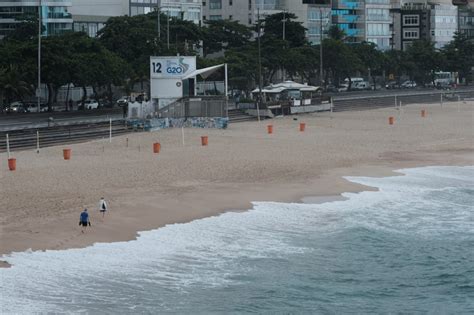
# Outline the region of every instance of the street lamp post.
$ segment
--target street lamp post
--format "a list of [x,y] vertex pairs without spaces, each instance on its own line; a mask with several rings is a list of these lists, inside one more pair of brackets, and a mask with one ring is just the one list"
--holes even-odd
[[167,19],[167,47],[169,51],[170,47],[170,42],[169,37],[170,33],[169,30],[170,32],[169,27],[170,27],[169,24],[170,26],[169,22],[170,18],[169,16],[169,12],[168,10]]
[[[158,0],[157,3],[157,26],[158,38],[161,43],[161,8],[161,0]],[[169,14],[168,16],[169,11],[168,10],[166,14],[167,18],[167,45],[168,51],[170,47],[169,32]]]
[[259,99],[257,103],[257,116],[259,123],[260,121],[260,114],[259,110],[260,108],[259,103],[263,101],[262,92],[262,75],[261,54],[261,39],[260,41],[261,30],[260,19],[259,8],[257,8],[257,13],[258,25],[257,23],[258,31],[257,29],[258,35],[258,58],[259,78]]
[[157,21],[158,35],[158,39],[161,40],[161,19],[160,14],[161,16],[160,6],[160,2],[162,1],[157,1]]
[[324,86],[323,85],[323,31],[322,22],[323,24],[322,15],[322,8],[320,8],[320,48],[320,87]]
[[36,93],[37,99],[38,113],[40,112],[41,96],[41,43],[42,23],[41,11],[42,5],[42,0],[39,0],[38,13],[38,85]]
[[[283,13],[283,33],[282,38],[285,43],[286,38],[286,10],[284,10]],[[286,70],[284,66],[282,69],[282,81],[284,82],[286,79]],[[286,44],[284,43],[283,43],[284,46]],[[285,46],[284,47],[285,49]]]

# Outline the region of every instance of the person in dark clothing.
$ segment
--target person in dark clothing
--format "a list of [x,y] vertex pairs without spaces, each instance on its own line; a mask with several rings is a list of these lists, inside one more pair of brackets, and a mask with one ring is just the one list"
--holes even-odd
[[126,102],[123,106],[123,118],[126,118],[128,114],[128,102]]
[[88,215],[87,209],[83,209],[85,210],[80,214],[80,220],[79,224],[81,227],[81,232],[84,233],[86,227],[91,225],[89,218],[89,213]]

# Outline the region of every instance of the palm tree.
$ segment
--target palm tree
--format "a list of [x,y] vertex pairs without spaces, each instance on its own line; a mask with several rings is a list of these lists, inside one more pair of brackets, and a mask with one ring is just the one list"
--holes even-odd
[[32,93],[32,88],[23,78],[23,76],[16,65],[11,65],[6,68],[0,68],[0,104],[2,104],[4,97],[8,104],[15,99],[22,100],[24,96]]

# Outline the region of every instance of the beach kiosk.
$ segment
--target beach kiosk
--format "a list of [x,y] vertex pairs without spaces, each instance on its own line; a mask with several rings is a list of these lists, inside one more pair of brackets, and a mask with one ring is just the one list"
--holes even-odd
[[[290,114],[302,112],[308,112],[324,110],[330,110],[327,105],[322,105],[324,102],[321,88],[317,86],[311,86],[306,84],[302,84],[292,81],[286,81],[280,83],[274,84],[264,87],[261,91],[263,99],[263,103],[267,109],[271,110],[273,114]],[[252,92],[254,98],[257,98],[260,93],[260,89],[256,88]]]

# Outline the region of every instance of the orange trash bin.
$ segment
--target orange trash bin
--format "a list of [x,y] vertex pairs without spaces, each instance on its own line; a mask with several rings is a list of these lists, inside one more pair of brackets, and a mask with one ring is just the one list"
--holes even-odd
[[392,125],[394,124],[394,117],[390,116],[392,117],[389,117],[389,124]]
[[300,132],[304,132],[305,130],[305,128],[306,124],[304,123],[300,123],[299,127],[300,131]]
[[208,136],[201,136],[201,142],[202,146],[207,146],[208,144]]
[[421,117],[425,117],[426,116],[426,112],[424,108],[422,111],[421,109]]
[[70,160],[71,156],[71,149],[63,149],[63,156],[64,160]]
[[273,125],[267,125],[267,130],[268,134],[272,134],[273,132]]
[[159,153],[161,148],[161,144],[159,143],[154,143],[153,146],[153,152],[155,153]]
[[12,158],[8,159],[8,166],[10,171],[15,171],[16,169],[16,160],[15,158]]

